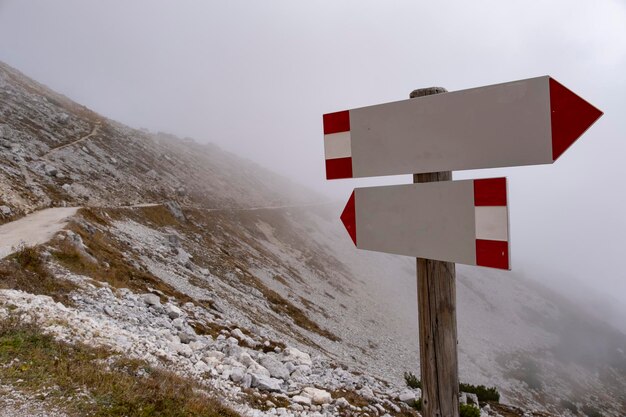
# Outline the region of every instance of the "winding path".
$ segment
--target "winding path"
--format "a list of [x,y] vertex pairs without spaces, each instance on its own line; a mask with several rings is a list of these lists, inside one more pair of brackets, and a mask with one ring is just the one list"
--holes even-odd
[[70,217],[76,213],[79,207],[61,207],[46,209],[30,214],[20,219],[0,226],[0,259],[1,259],[13,253],[22,245],[32,246],[44,243],[51,239],[56,233],[65,227]]
[[[70,219],[82,207],[59,207],[44,209],[30,214],[20,219],[0,226],[0,259],[1,259],[15,252],[21,245],[32,246],[44,243],[48,241],[58,232],[63,229]],[[330,202],[308,204],[258,207],[240,208],[223,208],[219,209],[203,208],[204,210],[212,212],[219,211],[243,211],[266,210],[318,206],[331,204]],[[142,203],[128,206],[121,206],[117,208],[133,208],[150,207],[162,205],[158,203]]]
[[69,143],[52,148],[42,156],[45,158],[49,156],[52,152],[55,152],[82,142],[92,137],[98,133],[100,126],[100,122],[97,122],[94,127],[90,133],[84,136],[79,139]]

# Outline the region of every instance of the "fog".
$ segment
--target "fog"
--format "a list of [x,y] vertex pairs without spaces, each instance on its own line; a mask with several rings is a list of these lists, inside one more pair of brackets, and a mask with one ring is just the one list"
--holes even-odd
[[455,173],[455,179],[503,175],[509,176],[512,265],[517,274],[530,277],[577,298],[584,307],[610,317],[625,330],[626,281],[622,261],[626,248],[626,196],[623,180],[626,176],[624,133],[626,129],[626,3],[619,1],[588,2],[567,0],[544,2],[514,1],[433,2],[399,1],[227,1],[221,2],[169,1],[0,0],[0,59],[37,80],[108,117],[130,125],[210,141],[336,199],[345,200],[353,187],[372,184],[409,182],[409,177],[326,182],[325,178],[321,118],[322,113],[403,99],[415,88],[437,85],[456,90],[544,75],[551,75],[605,112],[604,116],[553,165]]

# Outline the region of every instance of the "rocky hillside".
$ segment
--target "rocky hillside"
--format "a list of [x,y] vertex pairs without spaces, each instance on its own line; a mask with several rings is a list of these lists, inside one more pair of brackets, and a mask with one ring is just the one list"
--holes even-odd
[[[217,395],[236,411],[246,415],[411,415],[419,390],[407,391],[402,377],[405,370],[419,374],[414,261],[401,257],[356,251],[338,220],[339,207],[253,164],[210,145],[132,129],[105,118],[53,92],[0,63],[0,222],[5,223],[47,206],[83,206],[64,231],[29,256],[24,250],[0,263],[0,315],[31,322],[60,341],[110,349],[155,367],[163,367]],[[584,318],[573,305],[518,275],[462,266],[458,270],[460,379],[468,383],[496,386],[502,395],[501,402],[558,415],[590,415],[621,416],[626,414],[626,337],[601,323]],[[516,411],[491,403],[482,414],[522,415]],[[23,390],[37,388],[12,385],[9,390],[17,398]],[[93,389],[85,398],[95,398]]]

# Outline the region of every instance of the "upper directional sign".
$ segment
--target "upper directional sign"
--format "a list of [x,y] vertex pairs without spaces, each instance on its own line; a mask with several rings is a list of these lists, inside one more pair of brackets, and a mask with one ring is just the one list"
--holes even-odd
[[509,269],[509,232],[506,178],[492,178],[488,179],[437,182],[416,184],[361,188],[355,189],[344,210],[341,219],[357,248],[417,257],[504,269]]
[[601,116],[602,112],[550,77],[545,76],[525,80],[435,95],[344,111],[324,115],[324,136],[327,179],[349,178],[528,165],[552,163]]

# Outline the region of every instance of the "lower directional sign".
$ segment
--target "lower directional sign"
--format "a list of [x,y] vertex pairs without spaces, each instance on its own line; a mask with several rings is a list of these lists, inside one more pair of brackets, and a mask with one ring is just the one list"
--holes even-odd
[[485,179],[441,182],[362,188],[354,190],[341,216],[342,221],[357,247],[362,249],[458,263],[504,269],[510,269],[507,194],[506,178]]

